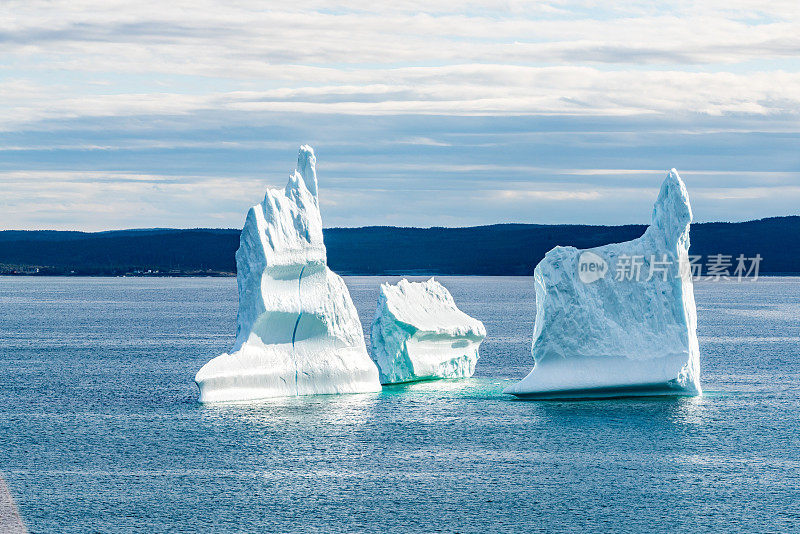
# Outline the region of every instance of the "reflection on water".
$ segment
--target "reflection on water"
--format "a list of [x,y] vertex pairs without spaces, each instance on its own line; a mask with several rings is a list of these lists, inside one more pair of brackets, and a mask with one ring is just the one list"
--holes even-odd
[[211,423],[223,421],[227,423],[233,420],[239,420],[260,427],[286,428],[288,425],[302,421],[306,425],[324,425],[347,426],[361,425],[367,420],[379,401],[380,393],[362,393],[360,394],[307,396],[297,397],[284,397],[263,399],[255,402],[208,404],[202,405],[203,418]]
[[705,392],[705,396],[693,397],[682,397],[677,405],[677,410],[673,417],[676,422],[682,424],[699,426],[704,424],[704,416],[707,412],[706,408],[710,400]]

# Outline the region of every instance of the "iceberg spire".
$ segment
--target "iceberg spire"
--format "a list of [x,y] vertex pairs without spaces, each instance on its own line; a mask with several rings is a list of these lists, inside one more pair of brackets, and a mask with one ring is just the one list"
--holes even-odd
[[302,145],[299,151],[297,165],[297,172],[300,176],[308,189],[314,197],[318,197],[318,186],[316,172],[316,160],[314,152],[311,146],[307,145]]
[[693,219],[692,211],[685,185],[674,167],[669,172],[662,185],[652,213],[651,225],[647,232],[657,232],[664,236],[665,244],[671,248],[677,245],[689,249],[689,226]]

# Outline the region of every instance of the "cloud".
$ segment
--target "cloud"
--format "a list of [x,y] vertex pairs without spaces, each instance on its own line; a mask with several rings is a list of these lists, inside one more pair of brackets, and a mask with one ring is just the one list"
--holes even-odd
[[800,17],[794,0],[754,3],[741,0],[601,3],[591,0],[495,0],[459,2],[400,0],[384,6],[361,0],[346,3],[312,0],[298,4],[250,0],[219,1],[7,1],[8,17],[0,17],[0,182],[4,189],[0,226],[110,228],[132,226],[240,225],[242,211],[260,197],[266,185],[282,185],[300,142],[318,147],[327,225],[386,224],[472,224],[514,220],[538,222],[647,222],[652,194],[667,167],[677,166],[688,180],[704,220],[795,212],[800,132]]
[[599,199],[601,196],[600,192],[596,191],[534,190],[499,190],[492,191],[490,196],[492,200],[501,202],[527,200],[531,199],[552,201],[595,200]]
[[262,91],[236,91],[198,95],[177,93],[129,93],[73,96],[60,94],[50,88],[17,81],[0,85],[0,94],[6,94],[10,106],[0,111],[0,117],[6,129],[45,119],[137,115],[183,115],[206,111],[239,112],[285,112],[363,115],[400,114],[493,115],[514,114],[626,115],[645,114],[696,113],[711,115],[740,114],[796,116],[800,106],[800,72],[707,73],[672,71],[602,71],[589,67],[522,67],[506,65],[455,65],[441,68],[404,68],[372,73],[377,79],[393,78],[395,85],[375,84],[286,88]]
[[[6,80],[4,94],[15,93],[17,120],[34,120],[66,112],[108,114],[130,109],[138,113],[182,113],[206,108],[355,113],[494,113],[596,113],[667,112],[677,107],[702,113],[741,111],[757,113],[783,112],[797,103],[798,12],[781,3],[736,11],[724,2],[629,5],[626,9],[586,2],[479,2],[463,4],[403,2],[389,10],[365,4],[304,3],[302,9],[281,3],[241,2],[86,2],[23,2],[10,2],[14,17],[0,20],[0,38],[7,79],[16,80],[17,89]],[[769,60],[776,66],[768,70],[759,67]],[[197,91],[213,85],[225,89]]]

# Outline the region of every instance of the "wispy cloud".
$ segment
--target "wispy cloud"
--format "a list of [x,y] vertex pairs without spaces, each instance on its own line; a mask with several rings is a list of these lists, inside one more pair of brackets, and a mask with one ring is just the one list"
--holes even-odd
[[198,95],[168,92],[111,94],[74,96],[61,94],[49,87],[16,81],[9,86],[0,85],[0,91],[12,105],[0,111],[5,130],[41,119],[150,115],[184,115],[202,111],[323,113],[359,115],[414,114],[481,115],[525,114],[544,115],[632,115],[673,113],[783,115],[796,115],[800,105],[800,73],[774,72],[729,73],[725,72],[709,73],[670,71],[602,71],[588,67],[536,67],[461,65],[435,68],[396,69],[390,73],[371,71],[376,78],[392,77],[403,80],[396,85],[329,86],[261,91],[236,91]]

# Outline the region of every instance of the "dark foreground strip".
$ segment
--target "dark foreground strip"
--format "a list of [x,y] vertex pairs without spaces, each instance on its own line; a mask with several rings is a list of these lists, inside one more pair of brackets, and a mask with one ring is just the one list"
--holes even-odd
[[4,534],[27,534],[27,530],[20,515],[15,502],[2,476],[0,476],[0,531]]

